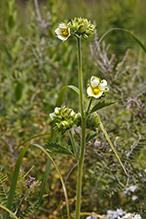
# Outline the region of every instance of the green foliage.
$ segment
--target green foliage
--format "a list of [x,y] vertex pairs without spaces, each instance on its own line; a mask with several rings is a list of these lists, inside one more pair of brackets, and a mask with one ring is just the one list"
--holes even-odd
[[112,101],[107,101],[109,102],[101,101],[103,102],[99,102],[91,109],[90,113],[92,113],[98,110],[113,104],[116,102]]
[[[51,140],[51,129],[48,118],[54,107],[63,104],[70,106],[76,111],[78,110],[78,95],[71,93],[70,90],[74,90],[77,94],[79,89],[72,85],[66,94],[67,83],[73,85],[77,84],[77,76],[75,43],[71,38],[69,42],[61,43],[55,37],[54,31],[60,21],[77,16],[86,17],[90,20],[96,20],[99,37],[111,28],[124,28],[129,30],[145,43],[146,22],[144,18],[145,12],[145,1],[121,1],[70,1],[66,0],[48,1],[48,4],[43,1],[39,1],[40,20],[33,0],[23,3],[9,0],[0,2],[0,58],[1,62],[0,69],[0,166],[6,174],[0,174],[0,200],[5,206],[8,199],[13,170],[17,157],[28,138],[30,143],[36,142],[41,145]],[[128,173],[128,178],[125,177],[111,149],[97,126],[96,132],[90,131],[86,133],[86,151],[83,186],[82,210],[103,213],[110,209],[122,208],[127,211],[138,212],[145,218],[146,204],[145,200],[146,176],[145,170],[146,138],[145,134],[146,118],[145,96],[146,92],[145,69],[145,57],[142,51],[133,44],[128,34],[121,31],[112,31],[105,37],[106,42],[111,44],[111,52],[104,42],[98,46],[94,44],[93,49],[94,53],[90,54],[90,50],[86,41],[82,42],[83,56],[84,85],[92,74],[106,79],[110,89],[105,104],[112,100],[117,102],[108,108],[102,109],[99,114]],[[51,167],[50,176],[46,181],[45,192],[50,194],[45,204],[42,203],[38,213],[39,218],[59,218],[66,214],[65,206],[60,183],[55,168]],[[13,211],[17,210],[20,218],[29,218],[37,208],[39,197],[39,182],[35,181],[30,190],[25,187],[26,177],[22,171],[19,177],[14,196]],[[76,188],[76,165],[74,157],[56,156],[53,150],[55,161],[60,168],[61,173],[66,183],[71,211],[74,207]],[[35,179],[42,181],[46,162],[46,155],[40,153],[34,148],[26,153],[21,166],[26,173],[32,165],[36,165],[33,171]],[[68,149],[68,136],[62,138],[60,134],[55,132],[52,136],[55,150],[72,151],[70,142]],[[138,189],[129,195],[123,193],[125,186],[137,185]],[[78,127],[74,135],[76,142],[80,142],[80,128]],[[66,86],[62,91],[62,95],[58,94],[62,86]],[[135,201],[131,200],[133,195],[138,197]],[[94,110],[99,107],[98,102]],[[68,173],[69,168],[73,171]],[[90,39],[92,45],[94,40]],[[131,50],[126,51],[130,46]],[[92,129],[89,120],[90,130]],[[38,136],[36,140],[33,136]],[[63,149],[59,147],[63,144]]]
[[46,148],[49,153],[51,153],[64,154],[74,156],[72,152],[64,147],[61,146],[61,145],[51,142],[49,142],[47,143],[42,147]]
[[0,173],[0,200],[1,204],[6,205],[7,200],[8,196],[9,189],[7,185],[6,186],[7,175],[2,173]]
[[[123,205],[126,211],[133,212],[135,205],[135,211],[140,213],[141,215],[145,214],[141,210],[141,205],[145,206],[145,202],[138,201],[139,199],[145,200],[145,189],[144,187],[145,183],[145,179],[142,175],[140,180],[139,175],[138,169],[130,165],[130,163],[123,159],[124,165],[129,174],[127,180],[122,174],[119,168],[119,164],[116,162],[115,157],[109,147],[109,146],[104,139],[99,140],[100,134],[90,142],[90,148],[87,149],[89,150],[86,154],[90,153],[90,159],[92,158],[92,162],[95,162],[95,165],[90,168],[88,165],[90,162],[90,160],[86,160],[87,170],[85,177],[87,183],[87,187],[88,188],[84,187],[84,192],[85,198],[91,194],[92,194],[90,198],[92,200],[94,195],[96,201],[103,211],[105,207],[111,209],[116,209]],[[122,192],[131,185],[137,185],[138,189],[136,192],[131,193],[131,196]],[[137,202],[132,201],[133,194],[137,197]],[[122,150],[121,145],[118,145],[119,149],[118,150],[118,154],[120,154]],[[122,156],[125,156],[128,154],[128,151],[124,151],[125,155]],[[127,184],[128,185],[124,184],[126,179]],[[128,206],[126,208],[126,202]],[[133,164],[135,165],[135,161]]]
[[[33,214],[36,209],[38,206],[38,200],[37,198],[40,185],[40,182],[37,180],[36,182],[35,178],[29,183],[30,181],[25,178],[29,178],[28,177],[24,172],[25,171],[21,171],[18,177],[14,198],[12,206],[12,212],[15,212],[15,215],[20,218],[28,218],[29,215]],[[8,195],[9,193],[10,187],[6,185],[7,175],[2,173],[0,175],[0,200],[2,205],[6,206],[6,203],[8,199]],[[28,188],[27,186],[28,182],[30,186]]]
[[86,128],[96,132],[98,127],[99,127],[100,120],[99,122],[99,116],[95,115],[91,114],[93,115],[89,115],[86,120]]
[[[109,92],[108,98],[111,99],[116,100],[116,104],[110,107],[110,111],[103,109],[99,114],[106,124],[107,129],[110,130],[111,138],[114,143],[115,148],[120,156],[128,173],[128,179],[126,180],[119,171],[116,166],[114,157],[108,146],[103,139],[102,140],[99,134],[95,143],[91,145],[94,151],[98,156],[99,163],[102,163],[100,167],[97,171],[97,176],[99,175],[99,171],[103,176],[97,178],[97,180],[100,190],[98,190],[99,201],[100,203],[105,199],[103,195],[105,190],[107,203],[103,203],[111,209],[116,209],[123,205],[126,211],[133,212],[131,211],[139,212],[143,216],[145,215],[144,206],[146,205],[145,198],[145,177],[139,177],[140,173],[143,172],[145,167],[141,164],[146,160],[142,155],[145,150],[145,126],[146,122],[145,115],[145,110],[144,97],[146,92],[145,87],[144,71],[145,67],[139,62],[130,66],[128,61],[129,51],[127,50],[123,59],[116,66],[116,57],[108,51],[109,49],[109,44],[106,48],[105,42],[102,43],[102,47],[97,43],[97,39],[95,35],[95,43],[97,47],[93,50],[91,49],[92,54],[95,59],[96,64],[108,82],[110,83],[109,88],[113,92]],[[128,183],[127,187],[131,185],[138,185],[138,191],[133,194],[137,196],[137,201],[133,201],[132,196],[124,195],[125,183]],[[108,191],[107,193],[103,179],[107,182],[106,175],[110,180],[113,173],[118,177],[115,181],[109,182],[106,186]],[[95,179],[93,181],[92,186],[96,185]],[[106,171],[106,166],[110,168]],[[141,205],[143,206],[143,210],[141,209]],[[91,169],[96,173],[96,170]],[[118,190],[114,190],[116,187]],[[141,198],[143,201],[139,201]]]
[[[133,18],[134,16],[134,11],[136,7],[136,0],[128,0],[130,1],[122,0],[117,1],[115,0],[111,0],[106,4],[105,11],[106,17],[105,15],[106,23],[106,30],[108,30],[112,28],[122,28],[130,30],[133,30],[134,26]],[[114,52],[115,53],[119,56],[124,55],[125,50],[133,45],[131,43],[129,38],[124,32],[122,33],[119,31],[113,34],[109,35],[107,42],[111,44]],[[126,13],[126,17],[125,15]]]
[[39,192],[40,183],[37,179],[37,181],[34,180],[30,185],[30,187],[27,187],[27,182],[29,182],[29,179],[28,181],[25,179],[26,177],[22,171],[19,175],[17,183],[15,195],[12,207],[12,211],[17,213],[16,214],[16,215],[21,218],[29,218],[27,217],[31,214],[34,214],[35,211],[38,206],[38,201],[37,196],[38,198]]
[[133,145],[131,145],[131,149],[126,155],[128,159],[129,157],[130,161],[134,160],[134,157],[137,157],[141,150],[144,149],[144,148],[146,144],[146,136],[143,132],[143,134],[139,136],[138,140],[133,142]]
[[86,143],[87,143],[94,138],[97,134],[98,133],[91,131],[93,132],[89,132],[86,136]]

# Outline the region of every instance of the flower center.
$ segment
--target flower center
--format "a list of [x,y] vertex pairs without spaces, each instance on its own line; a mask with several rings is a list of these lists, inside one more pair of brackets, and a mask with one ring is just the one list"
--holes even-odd
[[93,93],[96,95],[100,93],[100,89],[98,88],[93,88]]
[[67,37],[69,33],[68,34],[68,29],[62,29],[61,34],[62,36]]

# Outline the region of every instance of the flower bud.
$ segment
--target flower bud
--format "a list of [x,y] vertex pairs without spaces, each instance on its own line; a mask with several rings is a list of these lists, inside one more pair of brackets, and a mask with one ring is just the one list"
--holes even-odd
[[87,39],[88,37],[88,35],[84,33],[83,35],[82,35],[84,39]]
[[56,107],[53,113],[50,113],[51,122],[50,123],[54,128],[55,129],[62,133],[63,134],[68,130],[70,130],[73,126],[78,124],[79,122],[79,120],[80,114],[76,114],[73,110],[64,106],[63,107],[59,108],[61,107]]
[[86,123],[86,128],[91,130],[96,131],[99,125],[100,121],[99,122],[99,117],[98,116],[94,116],[93,113],[91,116],[90,114],[87,118]]

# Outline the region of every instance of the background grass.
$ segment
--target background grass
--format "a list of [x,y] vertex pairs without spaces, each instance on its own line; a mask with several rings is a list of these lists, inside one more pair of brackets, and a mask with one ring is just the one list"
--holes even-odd
[[[77,17],[87,17],[88,20],[95,21],[97,26],[97,33],[99,38],[108,30],[115,27],[128,29],[146,45],[146,27],[145,14],[146,2],[143,0],[117,1],[113,0],[107,1],[92,0],[88,1],[67,0],[61,1],[62,0],[39,1],[39,7],[42,21],[38,21],[38,15],[33,1],[17,1],[9,0],[0,2],[0,106],[0,171],[8,175],[7,185],[10,185],[17,158],[25,144],[19,147],[22,142],[36,135],[52,132],[49,123],[49,114],[53,111],[60,89],[67,84],[77,85],[77,72],[76,43],[73,38],[64,43],[60,42],[55,36],[54,31],[61,21],[67,20]],[[83,61],[84,83],[85,86],[88,79],[93,75],[105,78],[108,82],[110,90],[107,100],[111,100],[116,101],[116,104],[100,112],[99,113],[109,135],[124,164],[128,171],[128,179],[124,174],[100,130],[97,136],[86,150],[85,168],[84,169],[82,211],[95,211],[101,214],[105,213],[109,209],[113,209],[121,208],[129,212],[136,212],[141,214],[144,218],[146,214],[145,207],[144,197],[146,178],[146,162],[145,158],[146,148],[146,137],[145,131],[146,119],[145,108],[146,80],[145,76],[146,64],[146,56],[140,47],[126,33],[116,32],[112,32],[105,37],[105,45],[112,44],[107,54],[109,58],[114,53],[116,58],[113,64],[112,73],[104,72],[100,69],[96,61],[91,54],[89,44],[94,42],[93,37],[88,41],[82,41]],[[52,166],[51,169],[45,193],[46,194],[45,203],[41,207],[37,218],[58,218],[65,214],[65,204],[60,181],[55,169]],[[76,168],[74,168],[68,177],[69,171],[75,164],[74,158],[62,156],[53,156],[66,182],[70,205],[70,210],[74,211],[75,204],[76,184]],[[46,154],[41,154],[37,148],[32,149],[28,149],[23,159],[22,168],[26,174],[32,166],[31,174],[37,180],[42,181],[47,159]],[[69,91],[65,95],[64,104],[78,112],[78,99],[76,94]],[[116,73],[118,64],[121,62],[128,47],[130,51],[117,80],[114,78]],[[68,141],[68,136],[61,136],[58,132],[53,136],[53,141],[58,142],[65,146]],[[34,143],[42,145],[51,139],[45,136],[35,139],[31,139],[29,143]],[[123,192],[126,186],[135,185],[139,186],[137,190],[129,195],[124,195]],[[138,196],[135,201],[131,200],[133,195]],[[34,195],[34,201],[38,198],[38,194]],[[33,218],[32,213],[29,218]],[[126,157],[129,161],[124,160]],[[25,202],[22,207],[26,206]]]

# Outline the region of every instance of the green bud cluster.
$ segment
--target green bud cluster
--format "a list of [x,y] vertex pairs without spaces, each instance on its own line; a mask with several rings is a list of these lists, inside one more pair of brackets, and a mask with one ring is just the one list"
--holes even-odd
[[57,130],[63,134],[68,130],[69,130],[74,126],[76,125],[77,127],[80,122],[80,117],[81,117],[79,113],[76,114],[73,110],[64,106],[63,107],[59,108],[61,107],[56,107],[53,113],[50,114],[50,116],[51,120],[52,120],[50,124]]
[[[53,127],[56,130],[62,133],[63,134],[67,131],[71,129],[71,128],[76,126],[77,127],[81,126],[81,117],[80,113],[76,113],[71,109],[64,106],[62,107],[56,107],[53,113],[50,113],[51,122],[50,123]],[[99,117],[92,114],[93,115],[89,115],[86,120],[86,128],[94,131],[98,128],[99,124]]]
[[68,23],[68,27],[69,27],[71,31],[71,35],[74,35],[79,38],[81,36],[85,39],[86,39],[90,36],[94,35],[95,31],[95,25],[91,24],[91,22],[86,19],[82,18],[74,18],[74,21],[72,18],[71,22]]
[[86,123],[86,128],[91,130],[96,131],[100,123],[99,118],[99,116],[95,116],[93,113],[91,116],[90,114],[87,118]]

